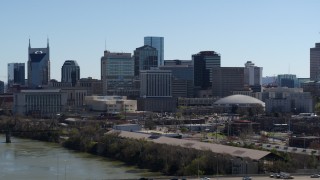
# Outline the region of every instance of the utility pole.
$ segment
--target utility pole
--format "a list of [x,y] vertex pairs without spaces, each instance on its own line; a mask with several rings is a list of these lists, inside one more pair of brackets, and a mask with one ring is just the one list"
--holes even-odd
[[219,167],[218,164],[218,155],[216,158],[216,167],[217,165],[216,170],[217,168],[216,173],[216,179],[218,180]]
[[11,143],[11,130],[12,129],[8,128],[5,133],[6,133],[6,143]]

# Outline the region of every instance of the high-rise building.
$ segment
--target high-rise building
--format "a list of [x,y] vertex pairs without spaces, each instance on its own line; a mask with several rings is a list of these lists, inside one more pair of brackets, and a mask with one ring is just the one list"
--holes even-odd
[[310,80],[317,81],[319,81],[320,79],[320,43],[316,43],[314,48],[310,48]]
[[72,86],[75,86],[77,82],[80,78],[80,68],[78,64],[75,60],[66,60],[63,65],[61,69],[61,82],[63,83],[67,82],[68,83],[72,83]]
[[49,46],[49,40],[47,40],[47,47],[45,48],[31,48],[30,38],[29,40],[28,57],[28,87],[33,88],[44,85],[47,85],[50,79],[50,65]]
[[144,46],[137,48],[136,49],[134,52],[134,61],[135,65],[134,72],[135,76],[139,76],[139,71],[142,70],[150,70],[152,66],[153,67],[158,67],[158,53],[157,49],[153,47],[148,45],[144,45]]
[[21,85],[25,85],[25,63],[9,63],[8,66],[8,88],[12,87],[14,84]]
[[257,85],[261,85],[262,83],[262,71],[263,69],[264,68],[255,66],[255,64],[250,61],[247,61],[245,64],[245,70],[244,68],[245,78],[245,84],[250,85],[248,86]]
[[172,72],[169,70],[160,70],[154,69],[152,70],[144,70],[140,71],[140,78],[141,82],[140,89],[140,97],[148,98],[149,97],[172,97]]
[[202,51],[197,54],[192,55],[192,59],[194,68],[194,86],[199,88],[202,89],[206,89],[211,88],[212,82],[212,68],[221,66],[221,59],[220,54],[217,53],[213,51]]
[[244,90],[244,67],[214,67],[212,73],[213,77],[212,90],[212,96],[215,97],[223,97],[227,96],[232,95],[233,91],[239,91]]
[[165,60],[164,63],[165,66],[180,65],[188,65],[192,66],[193,64],[191,60],[182,60],[177,59],[173,60]]
[[279,87],[283,87],[294,88],[298,87],[298,80],[296,76],[297,75],[291,74],[281,74],[277,76],[277,84]]
[[158,51],[158,66],[163,65],[164,65],[164,37],[157,37],[147,36],[149,37],[144,37],[144,45],[148,45],[153,47],[157,49]]
[[172,96],[175,97],[193,97],[193,66],[191,65],[166,65],[164,66],[160,66],[159,69],[162,70],[170,70],[172,73]]
[[134,62],[132,56],[131,58],[131,53],[112,53],[108,51],[104,51],[104,55],[101,59],[101,79],[103,83],[103,91],[104,95],[117,95],[117,91],[129,90],[132,89],[133,85],[134,73]]
[[138,110],[142,111],[163,112],[175,112],[176,108],[176,98],[172,97],[172,72],[169,70],[150,69],[152,70],[144,70],[140,71],[140,98],[138,98]]
[[261,92],[262,80],[262,71],[263,69],[264,68],[255,66],[255,64],[250,61],[248,61],[245,63],[244,74],[244,84],[252,89],[253,92]]
[[4,92],[5,87],[4,82],[0,80],[0,94],[3,94]]

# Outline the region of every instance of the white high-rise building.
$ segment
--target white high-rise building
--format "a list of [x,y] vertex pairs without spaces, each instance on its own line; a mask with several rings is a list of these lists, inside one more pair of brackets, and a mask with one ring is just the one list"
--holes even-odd
[[262,83],[262,71],[263,69],[264,68],[255,66],[255,64],[250,61],[248,61],[245,63],[244,76],[244,81],[245,85],[253,86],[256,85],[261,85]]
[[148,45],[153,47],[157,49],[158,51],[158,66],[164,65],[164,37],[157,37],[147,36],[149,37],[144,37],[144,45]]

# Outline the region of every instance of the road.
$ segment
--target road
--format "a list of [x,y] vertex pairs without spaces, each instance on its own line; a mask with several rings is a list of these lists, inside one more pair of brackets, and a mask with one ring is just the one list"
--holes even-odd
[[[210,177],[210,180],[223,180],[221,179],[226,180],[242,180],[242,177],[217,177],[219,178],[214,177]],[[251,176],[251,179],[254,180],[277,180],[276,178],[271,178],[268,176]],[[310,178],[310,175],[304,175],[300,176],[294,176],[294,179],[301,180],[313,180],[311,179],[318,180],[316,179],[320,180],[320,178]],[[196,179],[190,179],[193,180],[199,180],[199,178],[194,178]],[[279,179],[278,180],[282,180],[281,178]]]
[[[214,177],[210,177],[209,176],[210,180],[242,180],[242,177],[217,177],[219,178]],[[316,179],[320,180],[320,178],[310,178],[310,175],[300,175],[302,176],[298,175],[300,176],[294,176],[294,179],[297,180],[318,180]],[[268,176],[251,176],[252,180],[276,180],[278,179],[274,178],[271,178]],[[200,179],[204,177],[199,177],[201,178],[187,178],[185,179],[192,180],[202,180]],[[179,179],[179,180],[183,178],[181,177],[177,178]],[[281,177],[280,179],[277,180],[279,180],[283,180]],[[170,180],[170,178],[168,179]]]

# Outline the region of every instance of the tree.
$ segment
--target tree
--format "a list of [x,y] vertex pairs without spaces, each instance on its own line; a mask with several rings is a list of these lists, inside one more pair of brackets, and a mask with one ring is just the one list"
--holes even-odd
[[319,102],[317,103],[316,103],[315,107],[315,111],[318,116],[320,113],[320,102]]

